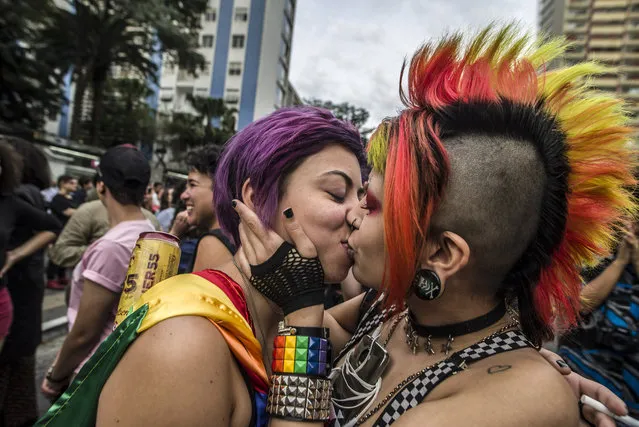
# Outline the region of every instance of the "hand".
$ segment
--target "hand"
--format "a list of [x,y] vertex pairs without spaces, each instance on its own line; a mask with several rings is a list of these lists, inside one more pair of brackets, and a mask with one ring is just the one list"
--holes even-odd
[[[628,411],[624,402],[611,391],[602,385],[573,372],[560,356],[546,349],[541,349],[540,353],[546,360],[549,363],[562,374],[570,386],[573,392],[578,399],[584,394],[603,403],[610,411],[618,415],[627,415]],[[582,412],[587,421],[599,427],[616,427],[615,421],[612,418],[589,407],[584,407]],[[584,427],[588,425],[582,421],[580,425]]]
[[622,238],[619,245],[615,261],[621,265],[625,266],[632,261],[636,263],[636,259],[639,255],[639,243],[635,234],[635,228],[633,224],[628,221],[624,226],[622,234]]
[[6,254],[5,263],[1,270],[0,271],[0,278],[2,278],[21,258],[16,251],[7,251]]
[[53,403],[62,395],[69,385],[69,381],[59,382],[51,382],[45,377],[42,383],[41,387],[41,391],[46,398]]
[[188,232],[191,227],[188,223],[188,211],[181,211],[175,218],[174,222],[170,231],[170,233],[180,238]]
[[[234,201],[234,207],[240,218],[239,230],[241,245],[238,254],[245,275],[250,278],[252,285],[265,296],[282,308],[289,324],[300,326],[321,326],[323,317],[323,304],[324,294],[323,271],[317,257],[317,250],[296,220],[291,209],[285,211],[283,224],[286,232],[293,242],[293,247],[274,231],[266,228],[254,212],[240,201]],[[295,313],[292,317],[288,314],[302,310],[304,313]],[[300,310],[312,307],[312,309]]]

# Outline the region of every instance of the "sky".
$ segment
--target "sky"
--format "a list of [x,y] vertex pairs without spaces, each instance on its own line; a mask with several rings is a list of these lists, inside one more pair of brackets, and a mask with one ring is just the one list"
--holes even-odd
[[456,30],[473,31],[493,21],[502,22],[518,21],[523,27],[535,32],[537,0],[298,0],[295,21],[289,78],[302,98],[316,98],[338,102],[344,101],[367,109],[371,113],[367,126],[376,126],[384,117],[395,114],[400,107],[398,91],[399,76],[403,60],[424,42]]

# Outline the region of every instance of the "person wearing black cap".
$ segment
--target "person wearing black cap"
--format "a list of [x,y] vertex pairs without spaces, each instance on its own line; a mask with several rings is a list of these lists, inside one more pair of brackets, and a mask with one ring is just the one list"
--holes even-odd
[[140,151],[131,146],[120,146],[109,149],[100,159],[96,189],[100,199],[107,209],[110,226],[109,231],[88,248],[73,273],[71,293],[67,315],[70,330],[54,363],[43,382],[42,391],[48,398],[56,397],[63,392],[72,377],[113,329],[114,318],[130,258],[137,239],[140,233],[155,230],[151,222],[147,220],[141,209],[144,196],[150,177],[150,168],[148,162]]

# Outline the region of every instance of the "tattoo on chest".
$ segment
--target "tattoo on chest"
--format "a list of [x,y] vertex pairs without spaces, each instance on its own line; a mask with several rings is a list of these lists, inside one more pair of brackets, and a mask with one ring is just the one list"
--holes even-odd
[[496,365],[489,367],[487,371],[489,375],[490,374],[495,374],[506,371],[511,369],[513,367],[510,365]]

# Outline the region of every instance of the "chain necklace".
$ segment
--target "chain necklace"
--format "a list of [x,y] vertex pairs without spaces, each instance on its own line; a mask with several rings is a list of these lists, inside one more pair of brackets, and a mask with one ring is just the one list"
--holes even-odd
[[[258,331],[261,337],[261,340],[265,347],[267,344],[265,335],[262,329],[257,309],[256,308],[252,291],[252,285],[250,284],[250,280],[244,273],[238,265],[234,257],[232,257],[232,261],[234,265],[237,269],[240,274],[245,285],[248,290],[249,296],[248,300],[255,317],[255,322],[254,322],[257,326]],[[269,364],[265,366],[269,368],[272,364],[271,356],[268,354],[270,353],[267,348],[266,355],[266,359]],[[264,351],[263,356],[264,358]]]
[[[421,375],[430,370],[439,364],[450,359],[451,358],[447,358],[410,375],[402,381],[390,392],[372,409],[357,420],[355,426],[361,425],[381,409],[387,405],[390,400],[396,396],[396,394],[412,381]],[[497,331],[483,338],[472,345],[488,340],[513,328],[519,327],[519,321],[516,317],[512,317],[512,321]],[[399,324],[401,319],[405,318],[408,313],[407,311],[398,316],[389,329],[389,335],[385,341],[384,346],[385,348],[390,340],[393,333]]]

